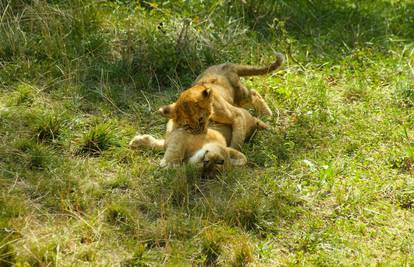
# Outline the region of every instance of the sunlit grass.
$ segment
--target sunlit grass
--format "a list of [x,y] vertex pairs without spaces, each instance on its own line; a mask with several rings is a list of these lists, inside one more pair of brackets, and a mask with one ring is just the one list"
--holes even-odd
[[[0,265],[10,266],[117,266],[351,266],[410,266],[414,260],[414,222],[413,71],[414,3],[410,1],[225,1],[195,2],[159,1],[137,3],[133,1],[18,1],[0,2],[0,161]],[[195,168],[159,169],[158,164],[163,153],[131,150],[126,145],[136,132],[163,136],[166,120],[155,113],[159,106],[171,102],[207,66],[228,61],[260,65],[272,61],[275,50],[287,55],[286,65],[278,72],[267,76],[244,79],[246,86],[261,92],[274,111],[275,117],[266,118],[273,130],[260,132],[241,148],[250,161],[246,167],[232,169],[214,179],[202,179]]]

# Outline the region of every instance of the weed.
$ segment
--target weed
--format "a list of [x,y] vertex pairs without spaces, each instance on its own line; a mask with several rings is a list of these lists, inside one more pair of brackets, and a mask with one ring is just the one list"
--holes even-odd
[[140,244],[137,248],[135,253],[134,254],[131,259],[129,259],[122,263],[122,266],[127,267],[143,267],[150,266],[147,262],[146,264],[145,255],[145,246]]
[[119,229],[126,232],[130,232],[134,230],[136,226],[136,224],[135,226],[136,221],[130,213],[129,209],[124,206],[124,205],[117,204],[113,204],[107,208],[106,213],[106,220],[113,225]]
[[223,250],[222,245],[223,247],[223,243],[227,241],[226,234],[225,236],[225,231],[218,229],[214,229],[212,230],[208,229],[208,230],[204,232],[202,239],[201,248],[201,253],[204,257],[204,264],[208,266],[212,265],[216,265],[219,257],[221,254]]
[[38,139],[38,140],[46,142],[55,142],[62,130],[62,127],[64,127],[64,122],[62,116],[58,114],[50,113],[46,114],[38,117],[36,123],[35,129],[35,133]]
[[20,162],[24,164],[24,166],[30,169],[35,169],[39,170],[46,169],[49,167],[53,160],[53,156],[54,152],[48,149],[48,147],[38,144],[31,140],[24,139],[19,141],[15,144],[16,150],[17,148],[16,154]]
[[240,241],[240,243],[236,245],[234,255],[235,253],[234,258],[232,262],[231,261],[230,266],[238,267],[247,266],[254,261],[253,250],[250,244],[245,240],[242,241]]
[[36,92],[35,88],[34,88],[28,84],[19,84],[16,88],[16,89],[9,98],[8,103],[8,105],[13,105],[17,106],[22,105],[30,106],[34,99]]
[[107,123],[102,123],[91,127],[88,131],[81,136],[80,141],[79,147],[77,151],[78,154],[91,155],[99,155],[105,150],[109,149],[111,146],[118,145],[116,136],[115,135],[111,124]]
[[411,83],[407,81],[401,81],[397,84],[396,89],[396,99],[399,104],[404,107],[413,107],[414,105],[414,84]]

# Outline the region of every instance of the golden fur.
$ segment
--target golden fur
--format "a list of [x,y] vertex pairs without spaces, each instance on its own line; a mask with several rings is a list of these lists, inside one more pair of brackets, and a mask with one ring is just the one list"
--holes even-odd
[[[247,158],[240,152],[227,146],[227,142],[225,137],[220,131],[212,129],[207,129],[206,133],[195,135],[189,133],[181,128],[172,129],[170,122],[167,131],[167,135],[166,139],[157,139],[149,135],[137,135],[130,141],[130,146],[134,148],[147,147],[158,150],[165,149],[164,158],[160,162],[161,167],[179,165],[184,162],[188,162],[192,164],[203,164],[203,173],[212,173],[213,171],[220,170],[230,165],[243,165],[247,162]],[[225,129],[221,127],[226,136],[231,129]]]
[[[232,140],[232,130],[231,126],[223,124],[216,124],[212,123],[205,133],[196,134],[192,134],[182,128],[176,128],[171,118],[167,124],[166,139],[157,139],[149,135],[137,135],[131,140],[130,145],[133,148],[147,147],[158,150],[166,149],[164,156],[160,164],[162,167],[169,166],[179,165],[185,162],[195,164],[199,163],[203,165],[203,176],[211,176],[231,165],[243,165],[247,163],[247,159],[244,154],[228,146]],[[249,136],[253,134],[257,129],[265,129],[269,127],[258,119],[250,115],[249,111],[243,110],[242,114],[246,131]]]
[[267,115],[273,115],[270,109],[259,93],[253,90],[249,90],[240,83],[240,76],[262,75],[270,72],[280,67],[283,61],[283,56],[277,53],[277,59],[272,65],[260,68],[249,66],[233,64],[228,64],[216,65],[209,68],[198,77],[192,87],[182,92],[178,99],[175,103],[161,107],[159,111],[165,116],[172,119],[176,128],[181,128],[191,134],[195,135],[207,132],[209,120],[222,124],[231,125],[233,131],[230,146],[239,149],[248,135],[245,117],[245,111],[241,107],[252,106],[260,112]]

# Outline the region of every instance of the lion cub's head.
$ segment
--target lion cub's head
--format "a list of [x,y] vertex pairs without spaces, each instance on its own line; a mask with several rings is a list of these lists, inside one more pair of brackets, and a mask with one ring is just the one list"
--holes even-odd
[[202,85],[196,85],[181,93],[178,99],[175,103],[161,107],[159,111],[162,115],[175,121],[179,127],[184,129],[191,134],[197,134],[206,133],[208,126],[208,122],[212,112],[212,90]]
[[203,165],[202,170],[202,177],[205,178],[211,178],[222,172],[229,163],[228,153],[225,151],[224,147],[214,146],[210,146],[208,147],[212,150],[206,150],[202,161]]

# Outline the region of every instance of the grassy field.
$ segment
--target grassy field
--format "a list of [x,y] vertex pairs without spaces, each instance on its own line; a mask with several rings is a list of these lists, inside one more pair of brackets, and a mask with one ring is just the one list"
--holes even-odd
[[[374,266],[414,266],[414,0],[369,0],[228,1],[222,0],[201,1],[55,0],[7,0],[0,3],[0,266]],[[248,166],[231,170],[216,179],[202,180],[193,168],[161,169],[157,166],[163,154],[147,151],[132,151],[127,144],[136,132],[163,136],[166,121],[155,113],[159,106],[174,101],[201,71],[210,65],[229,61],[260,65],[272,62],[275,51],[283,52],[287,58],[284,68],[272,75],[244,79],[245,84],[261,92],[276,114],[271,118],[264,118],[274,129],[260,132],[242,149],[249,159]]]

